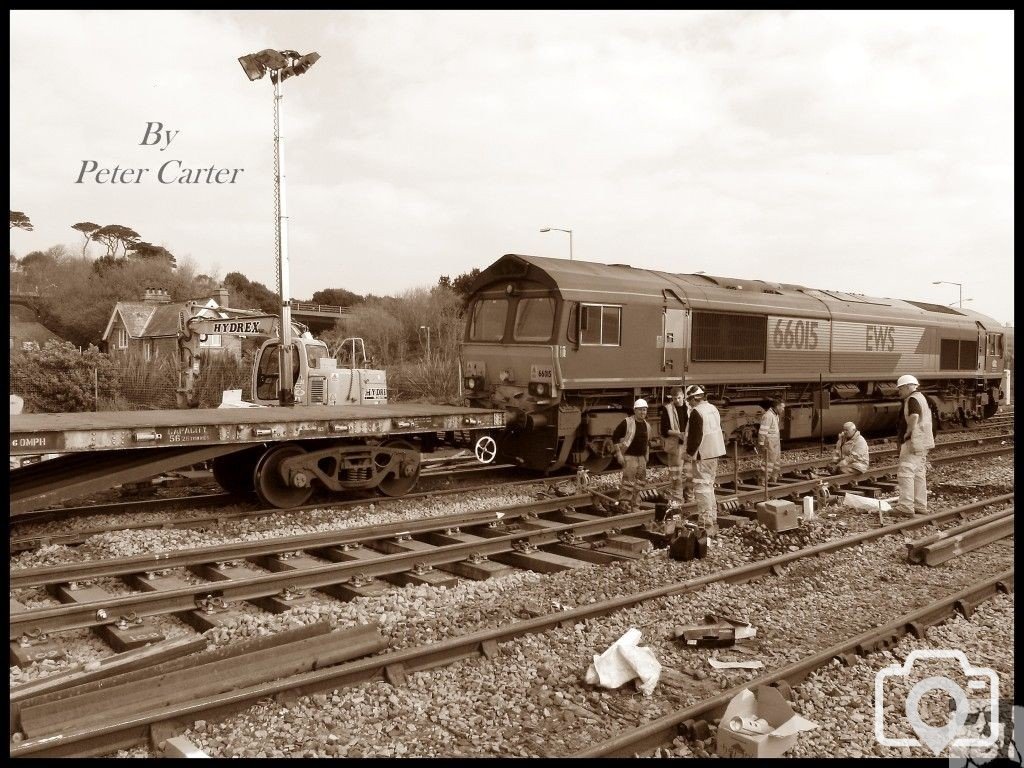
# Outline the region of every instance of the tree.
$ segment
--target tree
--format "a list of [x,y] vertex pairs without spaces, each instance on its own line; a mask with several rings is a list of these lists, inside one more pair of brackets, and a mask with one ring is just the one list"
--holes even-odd
[[28,231],[33,231],[33,226],[28,216],[24,212],[10,210],[10,229],[19,228]]
[[71,226],[71,228],[82,233],[84,237],[84,241],[82,251],[82,256],[86,256],[86,250],[89,243],[91,234],[100,228],[100,225],[90,222],[80,222]]
[[468,297],[472,285],[480,274],[479,268],[474,268],[469,272],[460,274],[453,280],[447,275],[441,276],[438,281],[438,287],[451,289],[464,298]]
[[262,283],[249,281],[245,276],[237,272],[230,272],[224,277],[223,285],[228,288],[232,298],[231,303],[236,308],[258,309],[269,314],[280,315],[280,302],[277,294],[271,291]]
[[140,240],[140,235],[128,226],[114,224],[101,227],[93,232],[91,236],[92,240],[103,244],[107,249],[106,259],[108,263],[113,263],[118,257],[118,248],[122,248],[122,259],[126,256],[128,248]]
[[142,260],[164,260],[170,265],[172,269],[176,266],[176,259],[167,249],[161,246],[156,246],[147,242],[142,241],[129,244],[126,251],[133,257]]
[[311,303],[334,306],[347,307],[355,305],[360,303],[364,300],[362,296],[341,288],[330,288],[317,291],[312,295]]

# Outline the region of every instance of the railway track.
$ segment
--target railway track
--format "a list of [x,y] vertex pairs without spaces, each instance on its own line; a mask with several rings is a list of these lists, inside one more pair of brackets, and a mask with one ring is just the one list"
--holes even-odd
[[[290,514],[307,510],[328,508],[342,510],[358,507],[371,501],[382,508],[405,500],[430,498],[493,489],[490,483],[475,486],[418,491],[398,498],[378,497],[311,504],[285,511],[278,509],[245,509],[223,510],[224,505],[240,505],[239,498],[229,494],[213,494],[172,499],[125,502],[85,507],[42,510],[13,518],[9,526],[9,545],[11,553],[31,550],[46,545],[55,544],[72,545],[83,542],[92,536],[116,530],[195,528],[221,525],[228,521],[277,514]],[[70,532],[18,534],[19,530],[31,525],[61,519],[99,515],[122,516],[141,513],[158,515],[181,508],[192,510],[215,508],[217,512],[207,515],[193,515],[178,519],[163,518],[126,523],[115,521],[107,524]],[[1012,440],[1012,433],[1000,433],[960,441],[939,444],[935,452],[975,445],[981,442]],[[782,468],[790,474],[821,468],[829,463],[829,459],[812,459],[786,465]],[[544,479],[528,478],[505,483],[502,487],[513,488],[561,481],[574,476],[566,474]],[[720,473],[718,482],[727,484],[731,477],[749,484],[757,475],[759,470],[751,468],[739,471],[737,479],[733,470]],[[896,454],[896,448],[876,448],[872,454],[875,460]]]
[[[492,660],[500,654],[499,645],[515,638],[568,626],[661,598],[697,592],[708,585],[719,583],[737,584],[779,573],[800,560],[836,553],[887,536],[964,515],[989,504],[1005,502],[1008,497],[999,497],[878,528],[788,553],[655,588],[537,616],[525,621],[507,622],[497,628],[474,632],[421,646],[395,650],[266,683],[231,690],[199,700],[144,711],[126,720],[100,722],[72,731],[51,732],[12,742],[11,756],[101,755],[167,731],[165,724],[224,715],[274,695],[300,696],[378,679],[401,685],[410,674],[479,655]],[[958,604],[963,611],[994,591],[1012,589],[1012,569],[886,624],[830,647],[796,664],[771,672],[756,681],[770,683],[784,678],[795,680],[810,669],[846,653],[886,647],[908,627],[916,633]],[[726,702],[731,692],[726,692],[693,708],[674,713],[630,734],[622,734],[589,750],[587,754],[630,754],[676,736],[680,725]],[[19,710],[34,705],[34,700],[19,701]],[[54,694],[41,700],[54,701]]]
[[[550,571],[637,557],[647,548],[644,539],[665,543],[663,534],[650,528],[656,514],[653,508],[621,515],[599,507],[590,493],[578,493],[495,510],[379,526],[224,545],[181,552],[163,552],[131,558],[98,560],[39,568],[11,570],[10,588],[46,587],[64,606],[33,608],[11,601],[10,639],[26,645],[25,659],[47,652],[41,636],[73,629],[98,628],[107,640],[123,648],[152,641],[153,633],[144,622],[145,617],[176,614],[204,630],[222,623],[215,615],[227,612],[228,601],[252,601],[268,610],[286,610],[313,588],[345,599],[378,594],[385,589],[381,579],[400,584],[454,584],[453,576],[488,579],[504,566]],[[737,510],[766,498],[794,497],[821,489],[823,479],[800,477],[765,488],[722,489]],[[858,476],[833,476],[827,482],[863,486],[893,473],[894,466],[874,468]],[[120,596],[80,582],[113,577],[124,579],[140,592]],[[1012,447],[1002,446],[968,455],[987,458],[1011,452]],[[187,567],[196,579],[157,573]],[[964,455],[935,458],[935,463],[964,460]],[[621,536],[621,531],[630,531],[637,536]]]

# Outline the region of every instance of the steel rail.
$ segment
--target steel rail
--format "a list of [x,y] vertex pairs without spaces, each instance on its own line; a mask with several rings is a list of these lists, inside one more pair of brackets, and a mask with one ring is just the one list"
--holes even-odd
[[1010,568],[918,609],[831,646],[790,664],[733,687],[717,695],[685,708],[678,710],[633,730],[604,741],[578,753],[573,757],[628,756],[640,751],[671,743],[678,734],[679,727],[687,721],[709,714],[722,707],[743,690],[784,681],[794,684],[805,678],[812,672],[837,657],[885,645],[911,631],[921,638],[925,626],[935,624],[957,610],[957,604],[966,601],[974,604],[1000,593],[1008,593],[1013,590],[1014,569]]
[[[382,678],[399,685],[407,673],[429,669],[481,655],[491,659],[497,654],[498,643],[603,615],[653,599],[690,592],[718,580],[746,580],[772,572],[772,567],[883,535],[880,529],[848,538],[707,576],[555,613],[419,647],[387,652],[367,658],[216,696],[139,715],[128,720],[20,742],[11,745],[10,756],[82,756],[103,754],[144,741],[162,723],[184,723],[199,716],[214,718],[238,711],[264,698],[277,695],[300,696]],[[876,628],[810,658],[822,657],[821,664],[849,650],[869,647],[887,632],[917,627],[950,605],[977,604],[980,593],[993,588],[1008,591],[1012,586],[1013,568],[1002,574],[903,617],[882,628]],[[731,695],[723,694],[701,705],[660,719],[633,733],[647,740],[667,733],[673,739],[680,723],[727,702]],[[736,688],[782,679],[782,672],[795,679],[811,669],[805,660]],[[931,522],[931,518],[956,514],[952,511],[888,526],[888,533]],[[636,740],[622,736],[605,743],[631,750]],[[966,507],[976,508],[981,502]]]
[[930,566],[935,566],[955,557],[1012,535],[1014,531],[1014,518],[1012,514],[973,528],[963,533],[952,532],[935,542],[926,545],[919,550],[919,559],[912,559],[912,562],[921,562]]

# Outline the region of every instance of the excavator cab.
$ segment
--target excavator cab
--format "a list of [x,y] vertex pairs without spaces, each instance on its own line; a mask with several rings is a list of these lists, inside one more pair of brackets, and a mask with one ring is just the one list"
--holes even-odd
[[[304,405],[387,404],[386,375],[384,371],[366,368],[365,348],[362,339],[346,339],[342,346],[351,341],[353,352],[357,349],[356,342],[363,352],[362,367],[356,368],[357,356],[353,354],[348,367],[341,368],[325,343],[305,332],[292,340],[292,356],[293,388],[295,403]],[[254,403],[261,405],[276,405],[278,400],[280,357],[278,340],[270,339],[262,345],[254,362],[252,389]]]

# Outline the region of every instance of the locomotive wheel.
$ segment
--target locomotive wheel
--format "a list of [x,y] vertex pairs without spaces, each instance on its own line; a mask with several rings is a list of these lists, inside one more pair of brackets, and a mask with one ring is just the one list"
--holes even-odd
[[212,474],[217,483],[227,492],[240,495],[251,493],[255,490],[253,479],[253,472],[256,464],[264,449],[260,447],[253,449],[247,449],[234,453],[214,458],[212,462]]
[[606,471],[612,464],[614,460],[614,456],[600,456],[591,454],[582,464],[590,473],[598,473]]
[[[401,470],[388,476],[377,486],[381,493],[387,496],[396,497],[404,495],[410,491],[417,483],[420,471],[420,464],[418,460],[414,471],[407,475],[401,476]],[[385,443],[385,447],[413,450],[417,450],[412,444],[403,440],[396,440]]]
[[257,461],[253,474],[253,480],[256,492],[261,501],[269,506],[285,509],[304,504],[310,498],[313,488],[309,485],[297,489],[287,484],[281,474],[280,469],[281,462],[286,459],[304,454],[305,450],[300,446],[292,444],[283,444],[270,449]]

